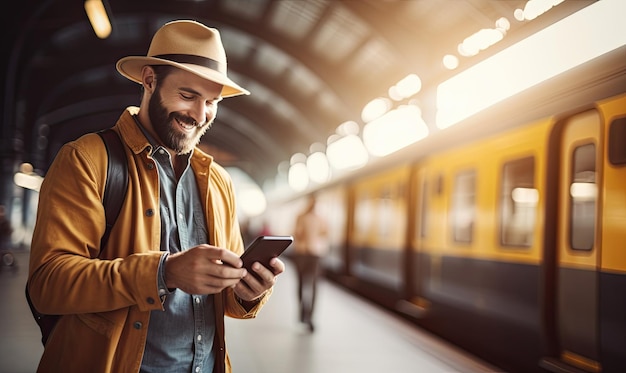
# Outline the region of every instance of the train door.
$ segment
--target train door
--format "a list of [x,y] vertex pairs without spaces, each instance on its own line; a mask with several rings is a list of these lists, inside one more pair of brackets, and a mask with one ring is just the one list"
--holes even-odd
[[560,146],[560,167],[558,181],[558,208],[556,247],[556,280],[555,323],[559,358],[557,362],[589,372],[599,372],[599,342],[598,305],[599,273],[602,244],[597,233],[601,223],[599,209],[601,205],[602,162],[601,119],[597,110],[589,110],[566,119],[562,127]]
[[426,214],[427,203],[429,199],[425,169],[418,164],[411,169],[408,186],[407,195],[407,226],[405,240],[404,269],[404,280],[405,286],[403,299],[396,306],[397,310],[405,314],[415,318],[422,318],[427,314],[429,303],[426,299],[422,297],[423,292],[422,287],[423,279],[427,272],[424,267],[424,261],[420,238],[425,234]]

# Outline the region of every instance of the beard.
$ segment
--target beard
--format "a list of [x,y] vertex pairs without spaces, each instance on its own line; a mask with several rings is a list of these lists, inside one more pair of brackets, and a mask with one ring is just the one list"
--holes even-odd
[[[189,154],[199,143],[201,138],[204,134],[211,126],[212,122],[206,122],[206,117],[203,124],[198,125],[195,119],[179,112],[169,112],[167,108],[163,106],[159,88],[157,87],[149,102],[148,114],[154,130],[162,143],[167,147],[173,150],[178,154]],[[195,124],[194,132],[190,135],[184,132],[177,130],[177,122],[181,122],[190,125]]]

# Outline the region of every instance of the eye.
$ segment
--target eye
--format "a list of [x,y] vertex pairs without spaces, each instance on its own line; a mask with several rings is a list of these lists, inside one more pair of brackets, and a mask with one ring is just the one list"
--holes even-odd
[[183,99],[187,100],[191,100],[194,99],[194,95],[185,93],[180,93],[180,95]]

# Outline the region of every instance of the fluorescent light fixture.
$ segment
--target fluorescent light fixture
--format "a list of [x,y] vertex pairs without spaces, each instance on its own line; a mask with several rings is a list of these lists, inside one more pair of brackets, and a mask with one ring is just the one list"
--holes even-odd
[[305,190],[309,183],[308,171],[305,163],[295,163],[290,166],[288,174],[288,182],[291,188],[296,191],[301,191]]
[[374,120],[380,117],[386,113],[391,109],[392,105],[391,101],[387,98],[383,97],[379,97],[366,104],[361,113],[361,119],[366,123]]
[[414,74],[409,74],[404,78],[397,83],[396,86],[397,91],[402,98],[408,98],[414,95],[420,91],[422,87],[422,82],[418,75]]
[[308,172],[309,179],[314,182],[318,183],[322,183],[327,182],[330,178],[330,166],[325,152],[318,151],[311,154],[307,157],[306,164]]
[[92,27],[94,31],[98,38],[102,39],[106,39],[110,35],[112,28],[103,0],[85,0],[84,7]]
[[438,86],[437,95],[437,127],[446,128],[492,105],[626,44],[626,23],[623,18],[626,13],[626,0],[600,0],[557,22],[449,79]]
[[355,169],[364,166],[368,160],[368,154],[360,138],[356,134],[352,134],[340,138],[328,145],[326,152],[327,157],[329,162],[334,169],[341,170]]
[[448,69],[449,70],[453,70],[457,68],[459,64],[459,60],[457,56],[449,54],[448,54],[444,56],[442,60],[444,67]]
[[532,20],[551,9],[553,7],[559,4],[565,0],[529,0],[526,4],[520,16],[519,20]]
[[363,130],[363,141],[367,149],[372,155],[380,157],[385,156],[420,140],[424,138],[428,135],[428,127],[421,116],[421,111],[417,106],[411,105],[403,105],[398,108],[371,122],[366,124]]

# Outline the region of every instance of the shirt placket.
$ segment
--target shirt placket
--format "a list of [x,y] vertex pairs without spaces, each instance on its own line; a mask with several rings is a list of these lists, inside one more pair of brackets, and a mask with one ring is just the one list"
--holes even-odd
[[202,363],[204,361],[206,352],[205,343],[205,321],[204,316],[205,296],[193,295],[193,304],[195,335],[194,346],[193,371],[197,373],[204,371]]

